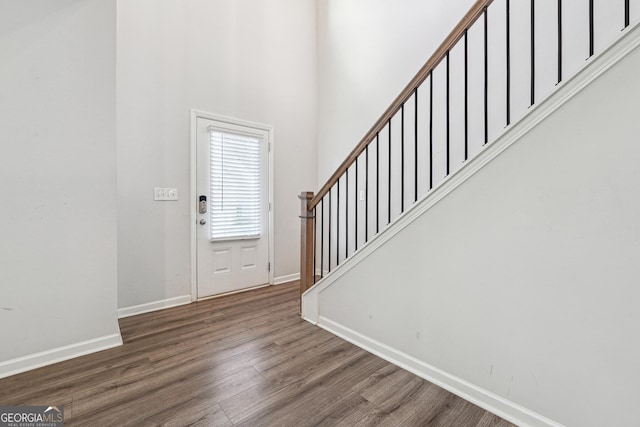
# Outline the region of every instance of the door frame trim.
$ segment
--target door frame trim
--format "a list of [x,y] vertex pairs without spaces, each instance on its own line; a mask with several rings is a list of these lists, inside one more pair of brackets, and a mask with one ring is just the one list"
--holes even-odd
[[190,222],[191,248],[190,252],[191,264],[191,301],[198,301],[197,284],[197,216],[197,177],[196,170],[197,160],[196,156],[197,150],[197,119],[201,118],[229,124],[257,129],[267,133],[269,146],[268,157],[268,189],[269,193],[268,200],[271,208],[268,213],[268,222],[269,226],[268,237],[268,261],[271,267],[268,272],[269,286],[274,284],[274,213],[275,208],[273,200],[274,194],[274,169],[273,165],[274,149],[274,130],[273,126],[215,114],[195,109],[191,109],[190,137],[191,141],[190,146]]

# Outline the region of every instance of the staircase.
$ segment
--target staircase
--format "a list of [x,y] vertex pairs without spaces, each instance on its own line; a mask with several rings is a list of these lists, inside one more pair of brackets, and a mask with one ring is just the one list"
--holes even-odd
[[[571,426],[635,425],[640,416],[635,385],[640,379],[640,346],[635,339],[640,318],[635,302],[640,296],[640,205],[634,196],[640,173],[640,124],[636,109],[640,93],[640,25],[630,23],[630,1],[478,1],[318,192],[301,194],[301,305],[304,318],[518,425]],[[604,6],[613,8],[619,18],[599,19]]]

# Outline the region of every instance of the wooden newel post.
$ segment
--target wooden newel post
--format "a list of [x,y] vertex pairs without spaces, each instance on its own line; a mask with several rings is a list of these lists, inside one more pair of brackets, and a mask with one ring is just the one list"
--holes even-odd
[[[314,195],[314,192],[302,192],[299,197],[301,201],[301,237],[300,260],[300,288],[301,294],[313,286],[313,281],[314,273],[313,269],[314,241],[313,230],[314,222],[314,215],[313,210],[308,208],[310,202]],[[302,299],[299,303],[302,304]]]

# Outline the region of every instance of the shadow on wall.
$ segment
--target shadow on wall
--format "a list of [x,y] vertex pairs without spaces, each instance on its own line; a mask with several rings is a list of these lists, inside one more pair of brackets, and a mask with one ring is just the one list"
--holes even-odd
[[[89,0],[40,0],[20,1],[2,0],[0,3],[0,39],[7,37],[11,37],[12,33],[20,31],[26,27],[37,26],[39,29],[38,34],[43,35],[55,29],[55,20],[48,19],[49,15],[54,15],[62,10],[74,7],[80,8]],[[10,9],[10,14],[6,11]]]

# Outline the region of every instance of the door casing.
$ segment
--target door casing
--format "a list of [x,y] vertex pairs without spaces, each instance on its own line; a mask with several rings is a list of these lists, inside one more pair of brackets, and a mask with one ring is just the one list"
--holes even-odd
[[[208,119],[223,123],[258,129],[267,132],[269,145],[268,160],[269,168],[268,181],[269,194],[268,198],[270,209],[268,213],[268,222],[269,226],[268,235],[269,242],[268,247],[268,260],[270,267],[268,274],[269,284],[273,286],[274,280],[274,233],[273,226],[274,222],[273,183],[273,173],[274,131],[273,126],[238,119],[192,109],[191,112],[191,121],[190,125],[191,129],[190,164],[190,195],[191,249],[190,253],[191,263],[191,300],[195,302],[198,298],[197,287],[197,221],[198,217],[197,204],[198,199],[197,190],[197,177],[196,170],[197,160],[196,156],[197,150],[197,127],[196,123],[198,118]],[[246,289],[236,292],[246,291]],[[213,296],[215,297],[227,294]]]

